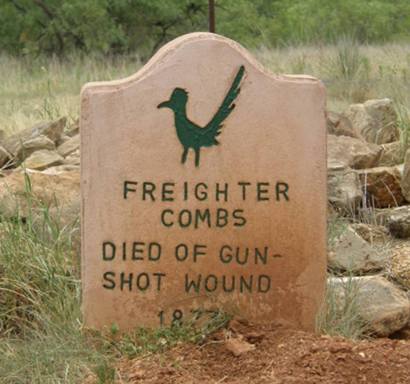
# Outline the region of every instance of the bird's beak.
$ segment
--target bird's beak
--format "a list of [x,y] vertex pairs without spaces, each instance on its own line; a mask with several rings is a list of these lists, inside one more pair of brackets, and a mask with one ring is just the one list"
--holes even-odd
[[166,101],[165,101],[159,104],[158,104],[157,108],[158,108],[170,107],[170,100]]

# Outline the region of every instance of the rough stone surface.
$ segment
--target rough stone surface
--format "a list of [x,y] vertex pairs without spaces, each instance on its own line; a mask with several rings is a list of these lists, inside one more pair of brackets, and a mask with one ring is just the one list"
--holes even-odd
[[64,164],[75,165],[80,165],[80,150],[76,150],[65,158],[64,162],[66,163]]
[[399,170],[395,167],[377,167],[358,171],[363,190],[367,200],[368,205],[372,207],[382,208],[389,207],[395,207],[401,205],[404,201],[404,199],[401,188],[401,175]]
[[332,167],[332,163],[341,164],[345,167],[350,167],[354,169],[361,169],[374,167],[378,162],[381,155],[382,148],[380,146],[373,144],[369,144],[358,139],[345,136],[328,135],[327,145],[328,143],[328,167]]
[[389,99],[382,99],[378,100],[369,100],[362,104],[352,104],[345,113],[352,123],[354,128],[370,143],[383,144],[393,142],[399,140],[400,134],[397,122],[397,116],[392,101]]
[[350,225],[356,233],[371,245],[376,244],[380,245],[385,243],[388,239],[389,235],[389,231],[385,226],[379,225],[372,225],[364,223],[357,223]]
[[406,245],[399,246],[393,249],[393,252],[390,271],[393,278],[394,279],[407,289],[410,290],[410,244],[404,244]]
[[255,350],[255,345],[247,342],[248,341],[238,338],[228,338],[230,339],[226,340],[224,344],[226,349],[229,351],[236,357],[243,355],[245,353]]
[[65,143],[71,139],[71,137],[64,133],[62,135],[56,144],[57,147],[59,147],[63,145]]
[[66,123],[66,119],[67,118],[63,117],[55,121],[43,123],[38,124],[31,128],[26,129],[5,139],[3,144],[6,149],[12,154],[12,156],[16,157],[22,152],[23,148],[23,143],[42,135],[47,137],[54,143],[58,142],[63,132]]
[[27,140],[22,143],[21,147],[16,155],[16,156],[20,162],[27,158],[33,153],[40,150],[51,150],[51,151],[55,149],[55,145],[53,141],[44,135],[40,135],[33,138]]
[[381,145],[382,151],[380,159],[377,166],[394,166],[403,163],[404,154],[403,150],[403,146],[400,141],[396,141],[391,143]]
[[[297,328],[314,329],[315,317],[323,299],[326,269],[326,132],[324,88],[319,81],[307,76],[272,76],[244,49],[231,40],[212,34],[200,33],[183,36],[163,47],[141,71],[125,80],[85,85],[82,91],[81,127],[82,197],[82,269],[84,322],[88,326],[100,328],[116,323],[123,330],[141,326],[157,326],[170,323],[181,314],[188,317],[191,309],[221,308],[261,324],[283,319]],[[203,129],[213,118],[240,74],[242,64],[245,70],[240,93],[235,95],[235,107],[223,122],[217,144],[200,148],[200,159],[195,166],[195,153],[190,146],[204,144]],[[150,261],[147,254],[151,241],[162,245],[160,261]],[[275,198],[277,181],[288,184],[290,198]],[[155,185],[154,199],[141,194],[144,181]],[[255,248],[268,251],[268,263],[255,262]],[[253,275],[253,292],[237,284],[231,293],[233,279],[249,282]],[[238,251],[243,259],[246,248],[250,252],[248,262],[227,260]],[[216,196],[217,182],[219,189],[228,184],[228,200]],[[271,281],[271,288],[258,289],[255,284],[262,276],[264,281]],[[127,280],[133,272],[133,283],[120,288],[121,272]],[[249,183],[245,199],[238,183]],[[259,188],[271,190],[257,197],[255,187],[260,182]],[[234,210],[243,215],[247,223],[232,217]],[[147,276],[140,273],[148,273],[152,284],[142,292]],[[113,259],[113,244],[117,252],[113,260],[103,260],[103,243],[107,259]],[[197,289],[185,285],[191,278],[196,281]],[[120,254],[123,241],[126,245],[125,262]],[[135,257],[131,260],[132,242],[136,242]],[[159,286],[155,273],[165,274]],[[137,184],[125,184],[134,191],[124,191],[125,180]],[[185,159],[182,142],[190,149]],[[188,187],[188,197],[184,199],[184,182]],[[203,201],[204,183],[209,195]],[[199,196],[195,198],[195,189],[200,183]],[[222,286],[224,275],[230,287]],[[177,128],[174,112],[171,108],[177,108]],[[225,218],[216,223],[218,213]],[[194,141],[192,132],[199,132]]]
[[42,171],[43,174],[54,175],[65,174],[63,173],[74,171],[80,171],[80,167],[78,165],[64,164],[65,165],[54,166],[46,169]]
[[63,164],[64,159],[57,153],[53,151],[47,150],[41,150],[33,153],[25,160],[23,164],[25,168],[37,170],[43,170],[50,167],[59,165]]
[[410,206],[404,205],[403,206],[390,208],[374,209],[373,212],[374,216],[374,220],[373,221],[378,223],[380,225],[386,226],[387,229],[387,224],[391,216],[400,213],[404,213],[408,211],[409,207]]
[[410,148],[406,153],[404,161],[403,173],[402,178],[402,183],[401,188],[402,186],[402,192],[407,202],[410,202]]
[[343,210],[351,212],[356,210],[356,209],[360,204],[362,197],[362,192],[359,178],[356,171],[349,168],[347,169],[343,167],[336,167],[333,163],[333,168],[328,169],[328,200],[333,206]]
[[354,273],[362,273],[381,269],[385,266],[387,258],[386,254],[379,251],[373,247],[354,231],[351,227],[347,227],[347,229],[336,239],[333,242],[328,253],[328,265],[333,269],[347,271]]
[[348,294],[348,290],[354,290],[354,293],[350,292],[350,296],[353,296],[360,315],[369,326],[371,332],[379,336],[388,336],[397,331],[405,327],[409,320],[410,316],[410,302],[406,293],[397,287],[382,276],[367,276],[363,277],[343,277],[345,278],[332,277],[328,279],[328,287],[333,290],[342,306],[344,299]]
[[6,149],[0,145],[0,168],[7,164],[10,159],[10,155]]
[[327,127],[328,133],[338,136],[347,136],[360,139],[360,135],[354,128],[350,120],[345,116],[341,114],[335,112],[327,111]]
[[62,117],[52,122],[45,123],[41,123],[35,126],[31,130],[32,134],[31,132],[32,138],[41,134],[46,136],[55,143],[60,139],[63,133],[67,121],[66,117]]
[[389,230],[392,235],[397,238],[410,238],[410,207],[407,206],[400,209],[395,209],[390,211],[386,218],[386,223]]
[[72,137],[78,134],[79,134],[80,128],[80,124],[78,119],[72,123],[68,125],[64,133],[69,136]]
[[77,135],[72,137],[67,141],[58,147],[58,152],[61,156],[65,157],[69,155],[79,149],[80,145],[80,135]]
[[[44,207],[49,208],[49,212],[61,221],[62,224],[69,224],[78,220],[80,207],[80,176],[78,171],[74,172],[67,172],[56,175],[50,175],[39,172],[28,172],[27,174],[30,179],[31,185],[31,197],[30,204],[34,204],[33,208]],[[17,209],[21,217],[26,217],[29,213],[29,202],[27,198],[27,184],[24,172],[16,172],[0,180],[0,210],[2,215],[12,217],[16,215]]]

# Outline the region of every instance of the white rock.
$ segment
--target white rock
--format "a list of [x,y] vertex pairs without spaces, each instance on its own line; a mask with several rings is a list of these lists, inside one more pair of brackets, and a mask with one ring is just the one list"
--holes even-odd
[[22,144],[41,135],[45,136],[49,139],[54,143],[58,142],[63,132],[66,123],[66,119],[67,118],[63,117],[55,121],[43,123],[38,124],[31,128],[26,129],[15,134],[5,139],[3,145],[13,156],[17,157],[19,153],[23,151]]
[[68,140],[58,147],[57,151],[61,156],[66,157],[80,148],[80,136],[79,134],[77,135],[72,137],[68,139]]
[[48,150],[54,150],[55,146],[54,142],[45,135],[41,135],[31,138],[23,142],[21,147],[16,155],[20,161],[22,161],[27,158],[33,153],[37,151],[45,149]]
[[399,140],[400,134],[397,122],[397,116],[392,101],[389,99],[381,99],[379,100],[369,100],[362,104],[354,104],[350,106],[345,113],[352,123],[354,128],[360,133],[362,137],[370,143],[382,144],[389,143]]
[[66,157],[64,162],[66,163],[64,164],[75,165],[80,166],[80,150],[78,149]]
[[63,164],[64,159],[57,153],[53,151],[45,150],[41,150],[33,153],[24,161],[23,166],[26,168],[37,170],[43,170],[50,167],[59,165]]
[[347,227],[340,236],[333,241],[328,252],[328,265],[333,269],[347,271],[354,273],[360,273],[383,269],[387,261],[387,255],[373,247],[367,242],[350,227]]

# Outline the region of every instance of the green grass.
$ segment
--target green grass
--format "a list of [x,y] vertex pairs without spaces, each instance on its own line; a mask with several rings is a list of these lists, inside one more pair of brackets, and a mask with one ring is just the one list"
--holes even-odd
[[332,280],[327,286],[325,300],[322,309],[317,318],[317,322],[316,326],[319,333],[334,336],[340,336],[355,340],[368,337],[369,331],[369,326],[360,315],[360,310],[358,300],[358,293],[359,285],[357,280],[352,276],[342,277],[338,284],[334,284]]
[[71,237],[76,225],[63,227],[53,219],[46,207],[41,206],[30,193],[30,181],[26,178],[26,196],[31,213],[22,218],[17,210],[13,218],[0,216],[0,355],[2,357],[0,367],[0,383],[71,383],[79,381],[88,370],[88,365],[106,359],[96,349],[86,348],[86,341],[81,334],[80,307],[80,285],[77,260],[72,250]]
[[161,351],[172,346],[181,341],[197,343],[204,339],[207,334],[225,325],[229,318],[226,314],[217,312],[208,317],[201,313],[185,323],[155,330],[138,329],[127,335],[119,335],[115,326],[106,334],[91,332],[83,329],[80,307],[81,293],[79,258],[75,253],[72,241],[74,233],[78,232],[78,221],[64,227],[42,202],[37,200],[31,192],[31,183],[27,176],[25,196],[29,212],[22,217],[17,209],[13,216],[1,214],[5,210],[0,209],[0,384],[39,383],[81,383],[86,376],[94,377],[96,383],[109,383],[115,375],[114,361],[120,357],[133,357]]

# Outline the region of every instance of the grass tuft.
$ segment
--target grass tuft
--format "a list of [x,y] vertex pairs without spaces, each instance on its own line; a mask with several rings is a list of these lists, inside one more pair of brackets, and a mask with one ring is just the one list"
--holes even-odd
[[25,191],[24,195],[28,205],[23,218],[17,209],[14,215],[5,215],[0,206],[0,382],[6,384],[80,383],[87,377],[91,377],[94,383],[112,383],[117,378],[113,363],[119,358],[129,358],[163,351],[183,341],[197,343],[205,339],[206,335],[224,326],[231,319],[225,313],[204,311],[196,313],[194,317],[184,323],[162,328],[156,330],[138,329],[128,334],[120,335],[116,326],[111,327],[109,334],[84,330],[82,325],[80,307],[81,292],[78,257],[73,250],[72,233],[78,230],[78,222],[70,226],[64,226],[50,213],[48,208],[37,201],[31,192],[30,178],[26,176]]
[[322,309],[318,315],[316,327],[318,332],[322,334],[326,334],[332,336],[340,336],[351,339],[361,339],[367,336],[369,329],[368,324],[364,321],[360,315],[360,309],[358,301],[358,290],[359,288],[358,281],[351,276],[347,277],[339,278],[337,284],[334,280],[330,279],[328,281],[325,299]]

